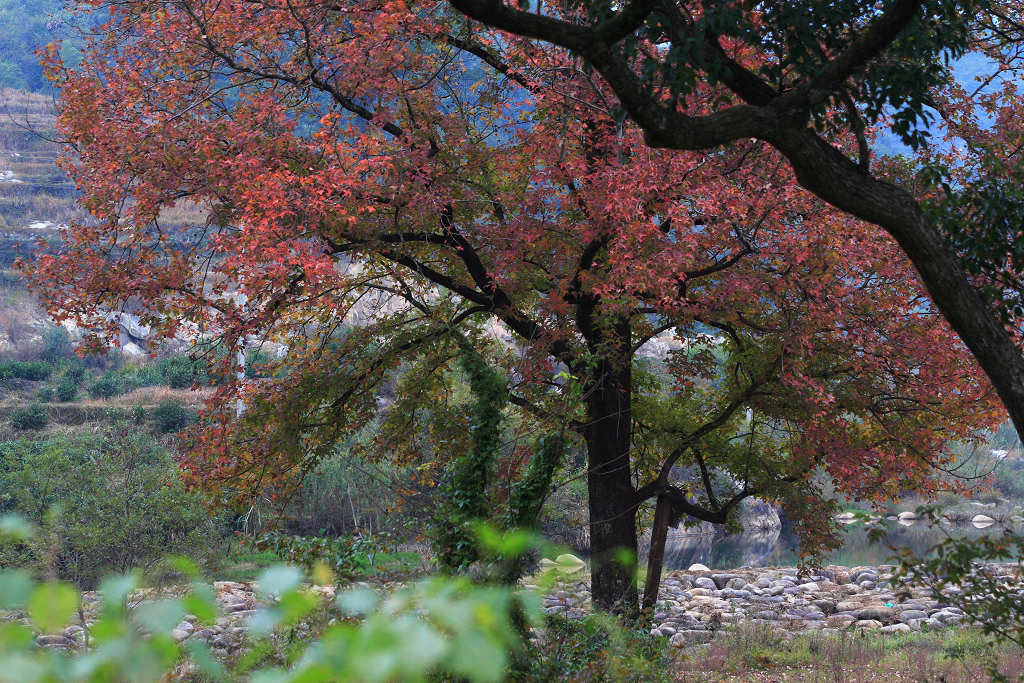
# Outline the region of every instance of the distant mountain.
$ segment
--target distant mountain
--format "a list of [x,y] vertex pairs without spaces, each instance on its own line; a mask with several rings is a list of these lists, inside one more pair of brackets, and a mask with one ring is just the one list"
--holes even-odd
[[[976,88],[981,84],[979,78],[985,77],[990,71],[992,67],[992,61],[984,55],[979,53],[970,53],[955,61],[952,66],[953,73],[958,82],[968,89]],[[882,156],[911,155],[912,151],[895,134],[888,130],[880,130],[874,142],[873,147],[875,154]],[[929,128],[933,139],[938,140],[942,134],[937,120],[933,120]],[[998,88],[1002,80],[997,78],[991,83],[987,84],[982,91],[989,92]],[[985,118],[981,117],[982,125],[986,122]]]
[[11,88],[36,92],[49,92],[51,86],[44,78],[35,51],[53,41],[63,40],[62,52],[66,60],[75,61],[80,43],[76,36],[75,26],[78,19],[64,8],[64,0],[0,0],[0,88]]

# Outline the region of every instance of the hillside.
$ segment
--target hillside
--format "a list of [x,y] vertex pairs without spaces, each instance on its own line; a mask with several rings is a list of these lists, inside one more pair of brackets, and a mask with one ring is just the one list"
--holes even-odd
[[0,0],[0,25],[4,39],[0,44],[0,88],[11,88],[39,92],[48,92],[52,89],[44,77],[35,51],[53,41],[62,40],[62,57],[74,61],[79,43],[75,26],[78,20],[72,13],[65,9],[63,0]]
[[56,139],[54,102],[50,96],[8,89],[0,90],[0,230],[5,231],[0,239],[0,267],[9,268],[15,254],[24,254],[21,245],[25,240],[49,236],[56,225],[84,215],[74,204],[74,186],[55,162],[60,150]]

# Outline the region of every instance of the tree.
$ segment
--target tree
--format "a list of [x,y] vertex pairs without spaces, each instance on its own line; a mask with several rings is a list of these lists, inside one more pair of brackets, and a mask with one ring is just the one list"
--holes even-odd
[[[188,475],[228,500],[283,494],[342,440],[379,417],[382,389],[393,384],[396,395],[373,442],[379,455],[430,461],[473,450],[465,408],[452,400],[460,346],[468,343],[505,375],[510,406],[532,432],[571,431],[586,454],[594,603],[624,613],[636,612],[637,594],[628,556],[636,557],[638,512],[651,500],[696,519],[726,523],[743,498],[758,495],[782,503],[795,518],[808,551],[836,542],[827,502],[811,476],[826,471],[846,496],[874,500],[905,487],[933,488],[947,439],[969,439],[1000,416],[990,391],[889,241],[798,188],[776,151],[759,141],[695,152],[650,149],[639,128],[616,118],[615,95],[566,53],[484,33],[451,15],[444,5],[321,4],[225,3],[179,0],[154,11],[148,2],[118,2],[80,67],[66,69],[54,55],[48,67],[62,89],[60,126],[82,161],[68,166],[96,220],[73,226],[58,252],[39,255],[27,273],[53,313],[93,332],[96,343],[116,331],[107,312],[128,306],[159,335],[215,335],[229,351],[255,335],[284,343],[290,352],[266,379],[240,378],[219,386],[192,441]],[[182,201],[208,207],[210,224],[187,234],[167,234],[160,213]],[[652,373],[640,354],[651,339],[678,346]],[[725,91],[703,84],[687,96],[690,107],[707,112]],[[501,454],[506,472],[519,470],[529,448]]]
[[[490,26],[572,51],[613,90],[623,113],[642,128],[650,145],[681,150],[708,150],[754,138],[770,144],[786,158],[800,184],[835,207],[882,228],[896,240],[917,269],[932,299],[990,377],[1018,431],[1024,433],[1024,358],[1020,348],[1022,255],[1018,230],[1021,203],[1016,191],[1021,177],[1019,103],[1011,78],[1020,70],[1019,48],[1024,40],[1019,2],[893,0],[883,3],[817,1],[768,5],[635,1],[623,3],[589,2],[515,8],[497,0],[450,0],[453,7]],[[866,132],[872,125],[887,125],[914,149],[926,151],[927,171],[913,183],[884,164],[873,166]],[[948,101],[939,90],[952,87],[949,60],[973,51],[989,55],[991,67],[979,80],[1004,84],[994,93],[979,86]],[[925,106],[935,106],[959,141],[955,147],[929,146],[926,125],[933,115]],[[684,97],[702,84],[720,87],[725,93],[710,112],[691,108]],[[997,119],[1001,135],[988,135],[989,125],[964,126],[964,120],[978,122],[977,108]],[[835,143],[846,134],[858,138],[856,155]]]

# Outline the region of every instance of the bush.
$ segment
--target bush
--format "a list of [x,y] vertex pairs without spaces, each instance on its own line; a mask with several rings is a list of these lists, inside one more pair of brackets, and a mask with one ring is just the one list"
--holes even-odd
[[132,568],[148,569],[168,553],[196,556],[219,541],[199,496],[187,491],[178,480],[178,473],[169,453],[157,445],[151,437],[123,422],[101,435],[56,436],[45,440],[0,443],[0,512],[16,513],[43,529],[36,540],[0,556],[0,565],[28,564],[32,569],[78,583],[81,588],[92,588],[105,573],[123,573]]
[[203,383],[207,380],[207,376],[199,361],[190,358],[184,355],[177,355],[161,359],[157,364],[156,368],[162,378],[164,383],[172,388],[182,389],[189,388],[195,383]]
[[255,539],[253,546],[258,550],[272,552],[289,563],[311,570],[319,564],[325,565],[333,571],[336,577],[349,581],[369,572],[373,566],[373,557],[380,550],[372,539],[364,537],[351,537],[327,538],[320,536],[295,536],[273,532],[269,532]]
[[137,367],[131,372],[132,382],[136,387],[142,387],[157,386],[164,383],[164,379],[159,370],[153,364]]
[[144,406],[140,405],[137,405],[133,407],[132,406],[129,417],[132,422],[136,424],[141,424],[145,422],[146,418],[146,410]]
[[580,620],[573,620],[555,615],[549,616],[539,646],[531,648],[515,658],[508,680],[523,681],[553,680],[586,682],[599,681],[669,682],[673,680],[669,652],[665,639],[653,637],[644,629],[628,630],[611,616],[603,614],[595,614]]
[[82,383],[85,377],[87,370],[86,366],[77,358],[66,363],[62,375],[64,380],[74,383],[76,386]]
[[43,403],[48,403],[53,402],[55,395],[54,387],[46,386],[39,390],[37,396],[37,400]]
[[89,386],[89,392],[92,397],[97,398],[109,398],[124,394],[124,386],[120,378],[114,372],[107,372]]
[[272,360],[271,356],[261,349],[253,349],[246,355],[245,364],[245,376],[248,378],[265,378],[270,376],[270,365]]
[[163,401],[152,410],[151,417],[157,432],[164,433],[179,431],[193,422],[193,413],[178,401],[171,399]]
[[54,363],[62,359],[69,358],[74,356],[74,347],[69,334],[63,326],[53,326],[46,329],[42,336],[42,343],[41,358],[46,362]]
[[72,402],[76,400],[78,392],[78,387],[77,383],[65,377],[57,384],[55,392],[56,398],[62,402]]
[[14,410],[11,416],[12,423],[15,428],[21,430],[37,430],[45,428],[48,423],[48,418],[45,407],[39,403],[34,403],[26,407]]
[[46,380],[50,375],[52,367],[49,363],[38,361],[33,362],[5,361],[0,364],[0,379],[7,379],[16,378],[31,381],[39,381]]

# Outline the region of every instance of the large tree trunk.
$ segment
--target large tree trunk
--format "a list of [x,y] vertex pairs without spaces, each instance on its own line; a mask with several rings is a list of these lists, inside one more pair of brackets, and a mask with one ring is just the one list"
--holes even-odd
[[632,618],[637,614],[638,596],[634,572],[637,552],[635,491],[632,484],[630,462],[631,422],[630,400],[631,374],[628,360],[623,364],[604,360],[597,366],[594,383],[586,389],[587,421],[585,438],[588,454],[588,489],[592,562],[591,587],[593,602],[597,608]]

